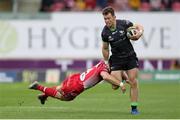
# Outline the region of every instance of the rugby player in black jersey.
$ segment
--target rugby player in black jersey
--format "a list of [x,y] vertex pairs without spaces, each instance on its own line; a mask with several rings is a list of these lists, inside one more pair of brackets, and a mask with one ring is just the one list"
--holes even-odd
[[[138,71],[138,59],[135,52],[130,40],[137,40],[142,36],[143,32],[144,31],[142,26],[138,24],[134,24],[128,20],[124,20],[116,19],[115,13],[113,8],[111,7],[107,7],[103,9],[102,13],[104,18],[105,24],[105,25],[102,31],[101,35],[103,43],[102,48],[102,52],[104,59],[109,65],[111,71],[111,75],[112,75],[117,78],[117,79],[122,80],[122,76],[121,75],[123,71],[127,71],[126,72],[129,78],[130,88],[131,111],[131,114],[138,114],[139,112],[137,108],[138,102],[138,83],[137,79]],[[134,27],[136,30],[136,34],[133,35],[129,37],[127,35],[127,29],[130,27]],[[111,56],[109,50],[109,49],[111,46]]]

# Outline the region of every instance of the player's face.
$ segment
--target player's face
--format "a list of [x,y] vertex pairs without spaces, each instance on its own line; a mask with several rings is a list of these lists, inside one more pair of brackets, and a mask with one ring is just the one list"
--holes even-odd
[[106,26],[110,28],[113,27],[114,27],[115,23],[116,17],[114,16],[110,13],[106,15],[104,15],[104,19]]

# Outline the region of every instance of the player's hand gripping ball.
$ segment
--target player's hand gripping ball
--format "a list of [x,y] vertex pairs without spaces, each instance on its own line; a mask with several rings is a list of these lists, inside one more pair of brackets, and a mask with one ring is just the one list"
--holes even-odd
[[129,27],[127,30],[127,37],[132,40],[134,40],[132,38],[138,34],[138,30],[134,27]]

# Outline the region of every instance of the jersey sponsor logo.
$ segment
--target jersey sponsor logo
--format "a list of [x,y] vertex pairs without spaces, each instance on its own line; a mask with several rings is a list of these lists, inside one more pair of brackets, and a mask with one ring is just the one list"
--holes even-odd
[[124,37],[122,38],[115,42],[121,42],[127,39],[125,38],[127,37]]
[[109,41],[113,41],[115,39],[111,37],[113,36],[109,36],[108,39]]
[[125,34],[126,33],[122,30],[119,31],[120,35],[120,36],[124,36]]

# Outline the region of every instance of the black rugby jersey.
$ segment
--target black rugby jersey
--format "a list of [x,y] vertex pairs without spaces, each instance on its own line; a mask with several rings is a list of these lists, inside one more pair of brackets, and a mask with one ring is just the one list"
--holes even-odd
[[113,55],[120,57],[127,57],[132,55],[135,54],[134,49],[129,39],[126,34],[126,32],[127,34],[126,29],[129,27],[133,26],[133,23],[127,20],[116,20],[116,29],[113,31],[112,31],[106,26],[105,25],[101,34],[102,40],[105,42],[109,42],[111,47],[112,56],[115,56]]

